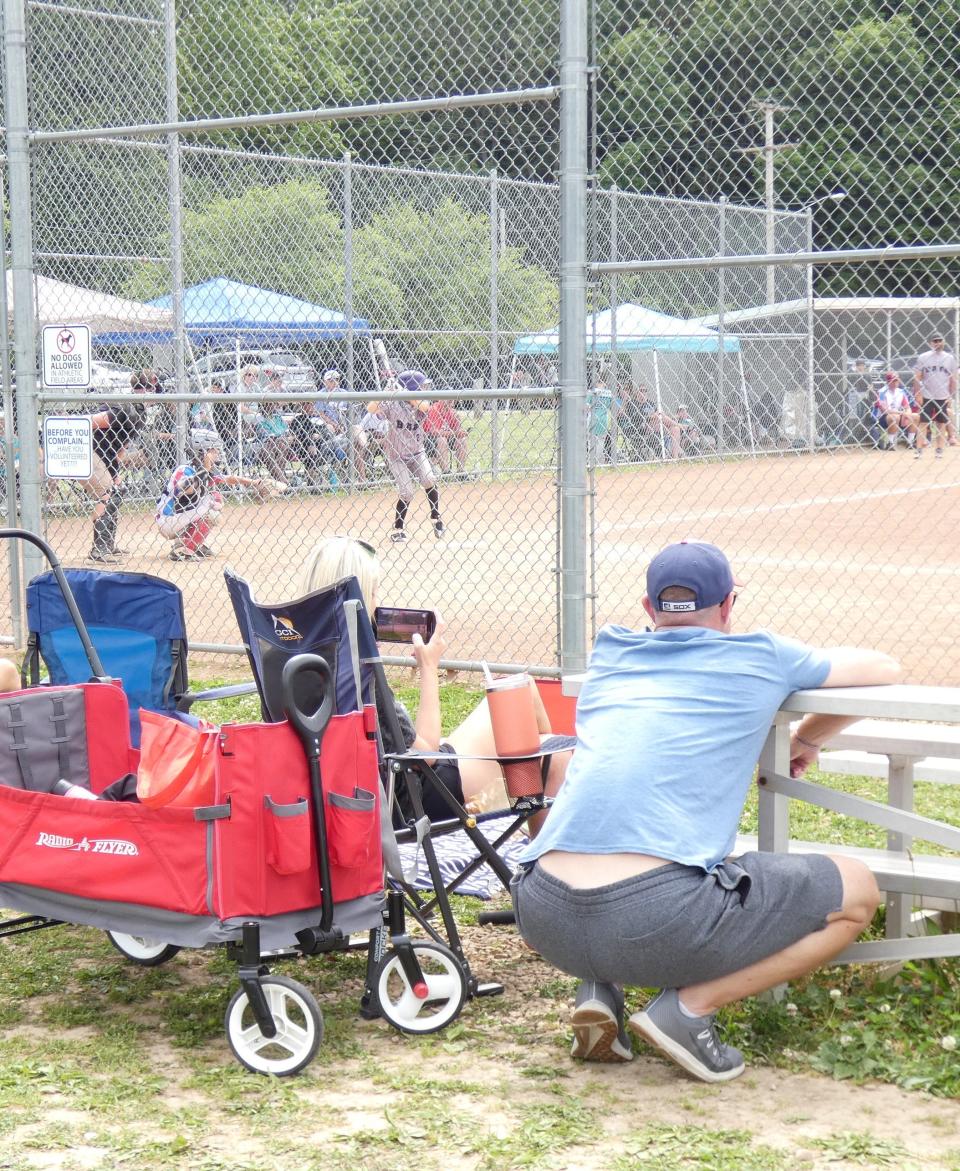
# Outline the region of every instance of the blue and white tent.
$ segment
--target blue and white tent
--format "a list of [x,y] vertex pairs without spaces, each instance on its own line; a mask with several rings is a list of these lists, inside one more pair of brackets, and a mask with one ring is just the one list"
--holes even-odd
[[[230,280],[223,277],[216,277],[185,289],[183,293],[183,310],[186,329],[191,342],[212,348],[231,345],[239,336],[245,346],[261,347],[340,339],[346,336],[351,326],[354,333],[369,334],[370,326],[366,319],[354,318],[351,322],[338,311],[279,292]],[[163,308],[172,308],[172,295],[152,300],[151,305]]]
[[[721,336],[716,330],[697,322],[675,317],[630,302],[600,312],[587,318],[585,337],[588,352],[609,353],[614,350],[623,352],[656,351],[663,353],[717,353],[721,347]],[[546,333],[526,335],[517,339],[514,348],[515,355],[556,354],[559,349],[559,329]],[[735,336],[723,336],[722,342],[723,353],[738,353],[741,345]]]
[[[657,410],[672,415],[682,402],[696,402],[702,414],[712,416],[722,409],[722,400],[735,399],[737,412],[742,412],[748,432],[750,450],[755,447],[739,338],[731,333],[722,334],[704,323],[676,317],[631,302],[587,316],[584,340],[588,357],[600,357],[600,367],[617,357],[629,360],[633,380],[653,388]],[[527,357],[558,354],[559,350],[559,330],[518,337],[513,348],[513,368]],[[661,449],[666,451],[661,428]]]

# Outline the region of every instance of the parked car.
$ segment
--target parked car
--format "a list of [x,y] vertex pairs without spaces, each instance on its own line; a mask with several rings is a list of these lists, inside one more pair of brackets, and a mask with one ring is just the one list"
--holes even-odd
[[89,393],[104,392],[117,393],[131,390],[131,377],[134,373],[133,369],[118,363],[95,360],[91,360],[91,380]]
[[[227,390],[233,390],[236,385],[238,371],[248,366],[256,366],[261,372],[261,380],[264,371],[270,369],[279,373],[286,389],[299,393],[315,390],[317,385],[316,369],[301,355],[294,351],[276,350],[231,349],[211,352],[187,366],[189,390],[206,390],[215,374],[222,379]],[[168,388],[172,389],[173,377],[168,380]]]

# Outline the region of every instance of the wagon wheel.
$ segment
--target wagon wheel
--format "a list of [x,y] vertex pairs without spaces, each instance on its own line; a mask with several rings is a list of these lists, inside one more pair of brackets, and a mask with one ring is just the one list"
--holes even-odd
[[237,1059],[248,1069],[256,1073],[287,1076],[298,1073],[310,1063],[318,1051],[323,1035],[323,1019],[318,1005],[312,993],[301,984],[287,977],[269,975],[260,978],[259,982],[277,1031],[275,1037],[267,1037],[262,1033],[244,989],[240,989],[232,998],[226,1013],[225,1022],[228,1040]]
[[129,960],[141,966],[148,967],[160,966],[178,953],[179,947],[154,938],[111,931],[106,931],[108,938],[114,947]]
[[423,975],[423,984],[419,987],[412,985],[395,950],[388,951],[381,961],[375,979],[375,987],[382,1016],[401,1032],[424,1034],[441,1030],[458,1016],[467,998],[467,985],[462,966],[452,951],[436,943],[420,941],[412,944]]

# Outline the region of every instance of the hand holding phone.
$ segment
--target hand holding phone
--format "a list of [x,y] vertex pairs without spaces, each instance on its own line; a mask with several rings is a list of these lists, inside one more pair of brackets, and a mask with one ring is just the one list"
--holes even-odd
[[436,614],[429,609],[388,607],[376,607],[373,618],[376,638],[378,642],[401,643],[411,643],[415,634],[419,634],[424,643],[428,643],[434,634],[436,627]]

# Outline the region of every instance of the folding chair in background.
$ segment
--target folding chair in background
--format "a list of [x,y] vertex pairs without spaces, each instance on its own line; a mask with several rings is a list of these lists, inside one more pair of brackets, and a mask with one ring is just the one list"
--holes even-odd
[[[188,692],[188,648],[181,590],[170,581],[147,574],[91,569],[67,569],[62,571],[97,654],[105,677],[118,679],[129,701],[131,743],[136,748],[140,742],[139,707],[193,722],[186,713],[194,701],[250,693],[253,689],[249,683],[192,694]],[[20,674],[23,686],[39,685],[41,662],[46,667],[51,685],[86,682],[91,679],[89,659],[57,578],[57,569],[33,577],[27,588],[28,643]]]
[[[450,889],[486,862],[507,888],[512,873],[496,850],[530,813],[519,811],[511,827],[491,843],[478,828],[477,821],[448,791],[421,755],[403,752],[403,738],[391,704],[375,702],[378,689],[381,696],[390,694],[373,632],[357,580],[350,577],[294,600],[269,604],[255,601],[249,584],[227,568],[224,575],[261,700],[264,720],[283,719],[281,680],[285,662],[301,653],[317,654],[328,662],[333,680],[335,712],[363,709],[372,736],[378,736],[382,758],[387,765],[384,829],[385,854],[395,893],[401,893],[408,912],[437,945],[448,947],[463,969],[469,996],[490,995],[504,991],[501,983],[480,983],[471,971],[449,900]],[[433,841],[433,837],[462,828],[477,848],[477,856],[460,875],[444,882]],[[425,859],[433,893],[425,898],[413,888],[393,846],[414,841]],[[423,812],[422,782],[433,784],[450,805],[450,820],[432,824]],[[394,805],[394,779],[403,772],[413,815],[391,825],[389,811]],[[439,933],[431,919],[439,912],[444,934]],[[299,704],[309,704],[308,697],[297,696]]]

